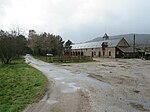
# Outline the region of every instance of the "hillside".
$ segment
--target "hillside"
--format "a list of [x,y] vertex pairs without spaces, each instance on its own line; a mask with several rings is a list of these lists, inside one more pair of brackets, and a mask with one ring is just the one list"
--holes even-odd
[[[135,34],[136,38],[136,44],[141,45],[150,45],[150,34]],[[123,35],[109,36],[110,39],[116,38],[120,38],[124,37],[128,42],[131,46],[133,43],[133,34],[123,34]],[[103,38],[101,37],[97,37],[99,38],[96,38],[92,40],[91,40],[87,42],[91,42],[103,40]]]

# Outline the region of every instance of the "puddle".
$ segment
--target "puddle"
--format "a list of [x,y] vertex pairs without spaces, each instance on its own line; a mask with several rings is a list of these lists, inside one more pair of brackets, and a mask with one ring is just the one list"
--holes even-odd
[[47,100],[47,103],[51,104],[55,104],[59,102],[58,101],[52,100]]
[[64,80],[66,78],[62,77],[58,77],[54,78],[54,80]]
[[63,84],[67,84],[65,82],[61,82]]
[[75,73],[75,76],[80,77],[86,77],[90,74],[84,73],[77,73],[79,72]]
[[61,91],[64,93],[71,93],[76,91],[82,88],[78,87],[75,83],[68,83],[68,87],[67,87],[63,90]]

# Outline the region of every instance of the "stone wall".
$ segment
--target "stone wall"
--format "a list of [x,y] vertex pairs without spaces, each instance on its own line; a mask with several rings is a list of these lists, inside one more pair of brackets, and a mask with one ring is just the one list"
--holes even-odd
[[102,51],[102,48],[94,48],[84,49],[80,49],[72,50],[72,54],[71,52],[72,56],[85,56],[96,57],[111,58],[115,58],[116,56],[116,48],[114,47],[112,48],[106,48],[105,51]]

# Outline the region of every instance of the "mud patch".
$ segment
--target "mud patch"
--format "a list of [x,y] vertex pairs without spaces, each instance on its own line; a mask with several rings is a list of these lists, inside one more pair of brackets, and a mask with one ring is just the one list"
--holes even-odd
[[122,75],[123,77],[128,78],[132,78],[130,76]]
[[137,86],[137,81],[135,79],[131,79],[131,78],[127,76],[126,77],[122,76],[124,77],[119,77],[113,76],[115,77],[111,77],[111,81],[110,79],[111,83],[124,85],[131,86]]
[[60,66],[72,66],[68,64],[67,64],[63,64]]
[[57,107],[55,107],[51,109],[50,112],[66,112],[64,111],[63,111]]
[[94,74],[91,74],[87,76],[90,77],[100,81],[104,82],[104,80],[103,76]]
[[102,66],[107,67],[115,67],[117,66],[111,65],[101,64]]
[[132,103],[134,102],[130,103],[131,106],[137,110],[142,111],[150,111],[150,109],[143,108],[145,107],[141,104],[136,103]]
[[131,67],[132,66],[124,65],[126,66],[123,65],[119,67],[126,69],[130,69]]
[[135,90],[132,92],[139,93],[141,92],[139,90]]

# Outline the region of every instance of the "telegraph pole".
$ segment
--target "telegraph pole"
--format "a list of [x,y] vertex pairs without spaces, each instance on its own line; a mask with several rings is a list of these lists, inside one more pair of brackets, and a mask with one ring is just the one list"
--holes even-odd
[[135,33],[133,36],[133,51],[135,55]]

